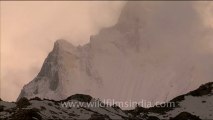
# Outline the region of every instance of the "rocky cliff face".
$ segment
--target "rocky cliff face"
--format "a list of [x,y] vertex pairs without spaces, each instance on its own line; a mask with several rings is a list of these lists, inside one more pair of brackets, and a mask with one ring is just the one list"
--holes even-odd
[[56,41],[53,51],[47,57],[37,77],[29,83],[23,88],[19,98],[23,97],[32,98],[37,96],[42,98],[46,98],[59,100],[76,93],[87,94],[94,96],[95,98],[108,99],[114,99],[118,101],[126,101],[130,100],[135,101],[145,100],[154,102],[157,101],[167,101],[176,96],[194,89],[203,83],[211,81],[213,77],[211,73],[213,66],[213,56],[202,47],[197,47],[201,44],[207,44],[209,39],[212,38],[213,30],[205,27],[202,23],[201,19],[192,2],[185,2],[183,3],[177,2],[153,2],[130,2],[126,4],[116,25],[112,27],[101,30],[99,34],[91,37],[90,42],[83,46],[76,47],[64,40]]

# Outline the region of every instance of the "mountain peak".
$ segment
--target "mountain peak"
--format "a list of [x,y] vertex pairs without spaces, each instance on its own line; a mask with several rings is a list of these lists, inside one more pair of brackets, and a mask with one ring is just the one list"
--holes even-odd
[[[67,41],[62,39],[60,39],[55,41],[53,49],[45,60],[40,71],[36,77],[27,85],[25,85],[22,91],[17,100],[19,100],[21,97],[28,96],[28,98],[31,98],[36,96],[38,97],[45,98],[43,97],[47,95],[39,95],[40,92],[48,92],[48,94],[54,94],[54,92],[59,90],[59,85],[61,84],[61,80],[65,80],[62,77],[65,70],[63,63],[67,63],[67,59],[65,58],[71,58],[75,56],[76,47]],[[60,98],[63,96],[58,96],[60,97],[56,97],[55,99]],[[72,61],[69,61],[70,65]]]
[[55,41],[53,50],[62,50],[69,51],[75,48],[75,46],[71,44],[71,43],[66,40],[62,39],[59,39]]
[[59,45],[66,44],[70,44],[67,40],[63,39],[59,39],[55,41],[55,44],[61,44]]

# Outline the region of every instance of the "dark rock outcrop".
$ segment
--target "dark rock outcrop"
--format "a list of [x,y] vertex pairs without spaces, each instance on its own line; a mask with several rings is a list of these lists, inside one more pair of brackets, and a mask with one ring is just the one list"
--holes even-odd
[[170,119],[173,120],[202,120],[197,116],[193,115],[187,112],[181,112],[181,113],[176,116],[176,117]]

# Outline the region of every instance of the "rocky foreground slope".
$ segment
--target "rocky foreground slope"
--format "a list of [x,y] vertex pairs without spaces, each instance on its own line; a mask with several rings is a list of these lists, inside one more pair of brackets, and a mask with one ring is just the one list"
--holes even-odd
[[206,120],[209,119],[213,119],[213,82],[209,82],[209,83],[202,85],[197,89],[186,94],[178,96],[171,100],[167,103],[161,105],[148,108],[143,108],[139,106],[137,107],[133,110],[127,111],[129,112],[136,117],[139,118],[143,117],[145,115],[151,116],[155,116],[161,119],[170,119],[179,118],[180,120],[184,120],[188,118],[188,117],[192,119],[190,120],[197,120],[198,118]]
[[197,89],[186,94],[179,96],[169,101],[175,103],[175,106],[166,106],[162,105],[156,106],[149,108],[143,108],[139,106],[132,110],[121,110],[117,105],[110,106],[103,103],[97,99],[92,98],[91,96],[87,95],[78,94],[71,96],[64,100],[57,101],[45,99],[35,98],[29,100],[25,98],[21,98],[18,102],[10,102],[0,101],[0,119],[27,120],[32,119],[36,120],[47,119],[94,119],[98,120],[103,119],[107,120],[114,119],[131,119],[154,120],[164,119],[179,120],[192,120],[209,119],[213,119],[213,82],[211,82],[201,86]]

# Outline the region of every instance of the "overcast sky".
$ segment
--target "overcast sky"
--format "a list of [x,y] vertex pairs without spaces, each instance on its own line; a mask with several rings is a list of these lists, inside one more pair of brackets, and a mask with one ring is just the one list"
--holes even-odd
[[16,100],[23,86],[33,79],[39,71],[44,60],[52,49],[54,41],[58,39],[64,39],[69,40],[72,44],[77,45],[81,45],[85,44],[89,42],[89,36],[92,34],[97,34],[100,29],[104,27],[108,27],[115,24],[119,16],[121,9],[125,3],[117,1],[118,2],[102,2],[98,1],[94,2],[88,1],[79,2],[73,1],[62,1],[64,2],[54,1],[49,2],[41,1],[32,1],[28,2],[22,1],[13,1],[11,2],[1,1],[1,97],[3,100],[12,101]]

